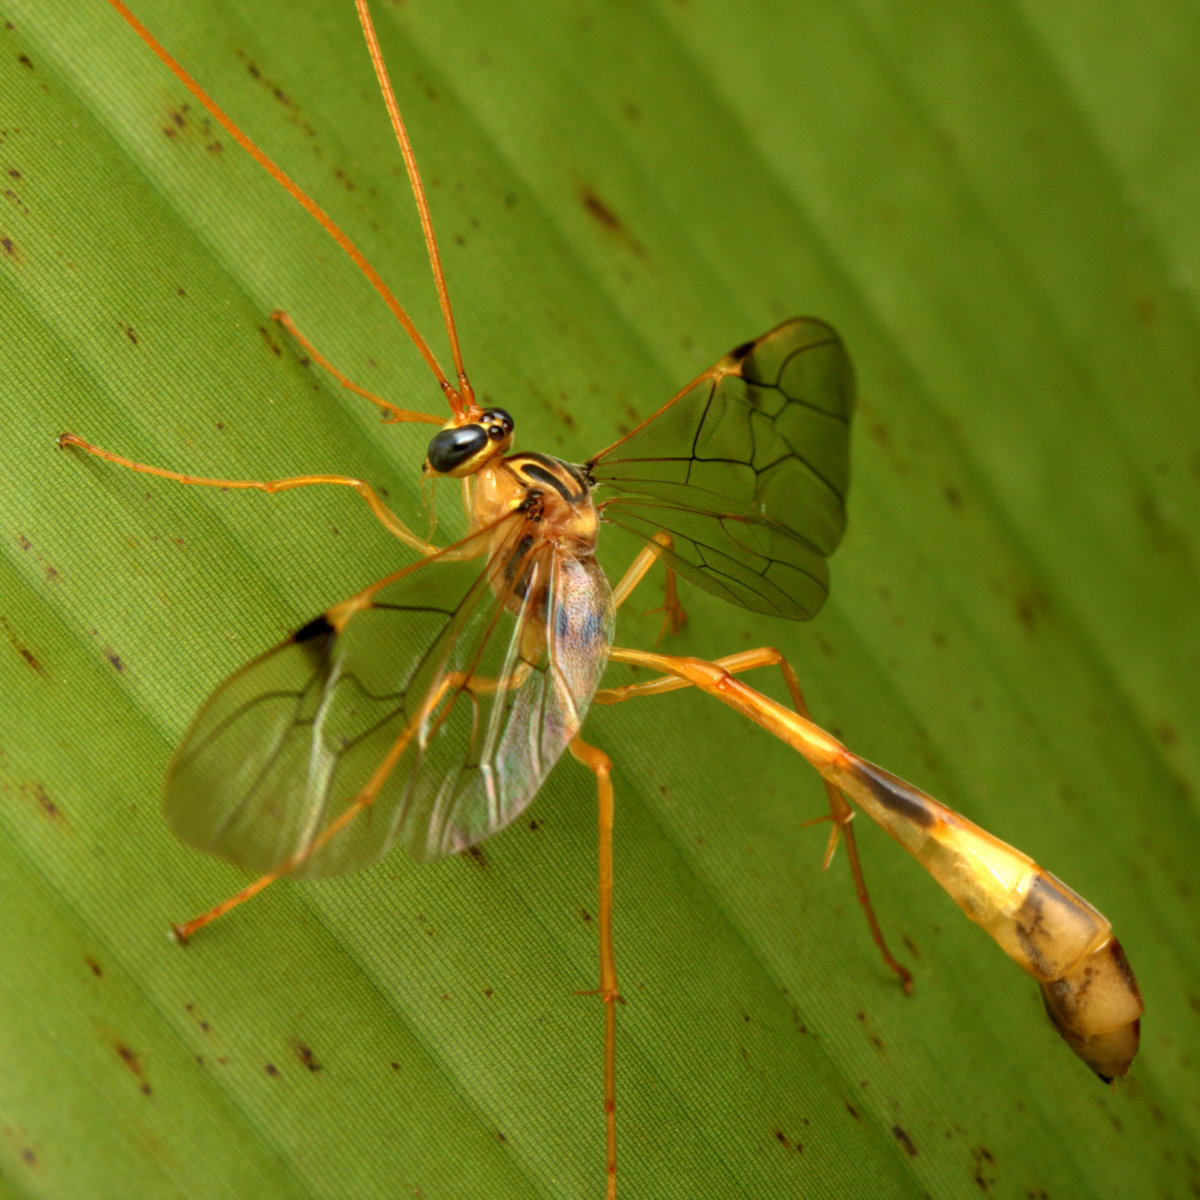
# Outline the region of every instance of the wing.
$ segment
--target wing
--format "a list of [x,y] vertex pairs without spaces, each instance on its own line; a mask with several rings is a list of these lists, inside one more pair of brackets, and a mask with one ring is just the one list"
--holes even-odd
[[[202,708],[168,770],[164,804],[169,825],[186,843],[264,874],[293,861],[292,873],[312,877],[350,871],[375,862],[399,840],[420,861],[462,851],[506,826],[528,804],[580,726],[607,662],[614,624],[611,591],[594,558],[576,559],[531,536],[534,527],[518,511],[486,531],[391,576],[324,614],[227,680]],[[460,557],[488,550],[486,565]]]
[[797,318],[732,351],[619,442],[602,451],[585,468],[594,483],[617,494],[597,503],[603,517],[649,541],[661,529],[672,535],[672,549],[664,556],[681,575],[711,592],[750,609],[802,620],[815,614],[828,594],[827,556],[837,547],[844,529],[848,470],[849,423],[854,399],[853,370],[841,340],[831,326],[812,318]]

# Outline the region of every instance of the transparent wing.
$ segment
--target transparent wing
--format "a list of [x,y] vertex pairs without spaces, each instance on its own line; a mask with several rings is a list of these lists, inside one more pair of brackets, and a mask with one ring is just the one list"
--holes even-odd
[[585,467],[593,482],[616,494],[598,501],[603,518],[649,540],[661,529],[671,534],[670,563],[685,579],[747,608],[797,619],[812,617],[829,591],[826,558],[835,549],[844,531],[848,468],[849,424],[854,398],[853,370],[841,340],[830,326],[814,318],[797,318],[732,351],[619,442],[602,451]]
[[[389,577],[319,618],[227,680],[202,708],[168,769],[165,812],[175,833],[188,844],[265,874],[298,857],[292,873],[311,877],[350,871],[376,861],[399,840],[420,861],[455,853],[493,834],[523,811],[580,726],[607,662],[613,631],[612,593],[595,560],[567,557],[530,536],[534,528],[517,512],[473,540],[489,550],[486,565],[436,556]],[[471,538],[448,551],[477,550]]]

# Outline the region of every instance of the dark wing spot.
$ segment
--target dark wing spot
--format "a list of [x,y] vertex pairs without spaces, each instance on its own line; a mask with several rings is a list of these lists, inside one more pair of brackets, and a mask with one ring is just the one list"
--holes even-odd
[[336,631],[323,613],[293,633],[291,640],[295,643],[301,644],[315,639],[332,637]]

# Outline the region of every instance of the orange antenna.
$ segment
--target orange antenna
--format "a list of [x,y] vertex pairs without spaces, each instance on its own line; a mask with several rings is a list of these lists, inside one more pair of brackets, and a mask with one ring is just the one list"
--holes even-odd
[[406,168],[418,210],[434,280],[449,340],[462,401],[469,407],[474,406],[474,392],[465,372],[457,332],[429,207],[413,149],[396,99],[369,12],[367,0],[355,0],[365,38],[379,84]]
[[[108,0],[129,26],[238,144],[319,223],[355,264],[388,306],[430,368],[455,414],[459,414],[474,401],[464,398],[449,381],[426,342],[397,298],[362,253],[326,212],[310,197],[247,136],[137,18],[121,0]],[[434,249],[434,269],[444,312],[449,312],[444,283]],[[427,242],[431,244],[432,232],[423,195],[417,191]],[[420,188],[406,141],[402,144],[415,190]],[[464,382],[458,346],[451,332],[456,368]],[[377,45],[372,44],[372,56],[378,55]]]

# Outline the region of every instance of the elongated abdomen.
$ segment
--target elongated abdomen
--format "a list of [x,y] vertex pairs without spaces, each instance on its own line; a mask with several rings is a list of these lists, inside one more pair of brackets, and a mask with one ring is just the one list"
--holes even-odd
[[1104,1080],[1126,1074],[1138,1047],[1140,1017],[1144,1009],[1137,983],[1108,920],[1088,902],[1025,855],[901,779],[846,751],[845,757],[822,772],[846,792],[855,803],[915,856],[959,905],[967,916],[988,932],[1006,953],[1039,981],[1049,1018],[1074,1051]]

